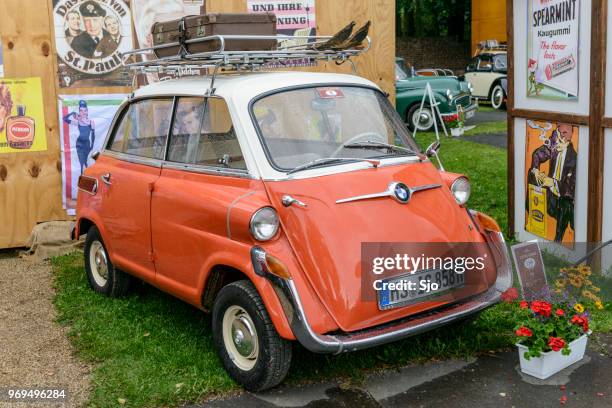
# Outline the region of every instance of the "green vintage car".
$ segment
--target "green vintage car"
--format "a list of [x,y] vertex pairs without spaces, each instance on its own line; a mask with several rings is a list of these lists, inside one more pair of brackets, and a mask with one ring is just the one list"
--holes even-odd
[[477,101],[472,98],[471,85],[465,81],[461,81],[450,72],[443,70],[426,70],[415,72],[413,68],[408,68],[402,58],[396,58],[396,109],[402,118],[404,118],[410,129],[414,130],[417,126],[419,131],[428,131],[434,128],[434,115],[427,97],[423,110],[419,109],[425,93],[426,84],[430,83],[435,100],[442,116],[458,114],[458,110],[463,110],[466,120],[474,116],[478,108]]

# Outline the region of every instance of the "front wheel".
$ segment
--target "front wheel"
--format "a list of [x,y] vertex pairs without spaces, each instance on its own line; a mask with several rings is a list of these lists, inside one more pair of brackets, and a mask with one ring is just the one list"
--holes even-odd
[[500,109],[503,107],[504,103],[505,96],[505,92],[501,84],[496,84],[493,88],[491,92],[491,104],[494,109]]
[[420,108],[420,104],[414,104],[409,110],[407,114],[407,120],[409,128],[413,132],[416,128],[419,131],[430,131],[434,127],[434,123],[435,117],[433,110],[428,106],[424,106],[422,110]]
[[289,370],[292,355],[291,342],[281,338],[278,334],[256,289],[250,281],[242,280],[230,284],[221,289],[214,303],[212,316],[213,338],[220,358],[226,370],[232,378],[246,389],[255,392],[271,388],[283,381]]

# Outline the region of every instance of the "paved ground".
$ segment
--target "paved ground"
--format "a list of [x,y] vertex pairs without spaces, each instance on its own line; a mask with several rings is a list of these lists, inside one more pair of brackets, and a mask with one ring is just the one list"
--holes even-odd
[[[53,293],[50,267],[47,263],[31,261],[17,258],[14,252],[0,250],[0,389],[10,387],[24,387],[67,388],[68,400],[63,406],[72,407],[82,406],[88,397],[89,387],[89,368],[74,357],[64,329],[54,322],[56,316],[52,301]],[[32,406],[32,404],[9,404],[0,397],[0,407]]]
[[[612,334],[591,339],[588,353],[584,360],[545,380],[539,380],[522,374],[518,368],[517,351],[489,355],[468,361],[453,360],[412,366],[378,375],[371,375],[359,386],[347,387],[332,383],[290,388],[286,387],[266,393],[254,394],[246,393],[234,398],[209,402],[206,407],[230,408],[247,407],[308,407],[313,408],[336,407],[383,407],[396,408],[400,407],[515,408],[548,408],[562,405],[579,408],[612,408],[612,383],[609,378],[612,371]],[[568,401],[563,405],[561,399],[564,395]]]
[[462,136],[458,139],[463,139],[469,141],[477,143],[485,144],[496,147],[506,149],[508,141],[507,137],[507,133],[501,133],[497,134],[481,134],[466,136]]
[[485,111],[479,110],[474,117],[466,121],[467,126],[476,124],[481,123],[490,122],[505,121],[507,118],[507,112],[504,110],[495,110],[491,111],[489,110]]

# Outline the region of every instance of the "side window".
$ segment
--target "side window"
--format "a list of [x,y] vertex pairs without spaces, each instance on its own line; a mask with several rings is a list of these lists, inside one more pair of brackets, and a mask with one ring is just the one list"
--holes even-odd
[[227,105],[223,99],[217,98],[185,97],[179,98],[169,146],[168,160],[180,163],[247,170],[244,159],[236,136]]
[[478,63],[478,58],[473,58],[468,65],[466,71],[468,72],[472,72],[476,71]]
[[478,71],[491,71],[493,66],[491,57],[489,56],[481,56],[478,65]]
[[169,130],[173,101],[172,99],[148,99],[132,103],[124,114],[110,144],[109,149],[116,152],[125,153],[142,157],[158,159],[163,159],[167,137]]

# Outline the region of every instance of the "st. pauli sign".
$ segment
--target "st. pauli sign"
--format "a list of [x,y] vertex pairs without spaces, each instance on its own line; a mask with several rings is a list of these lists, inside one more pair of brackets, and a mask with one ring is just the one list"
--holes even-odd
[[131,84],[131,76],[121,65],[121,53],[132,49],[131,13],[127,2],[123,0],[53,0],[53,12],[59,72],[59,81],[60,87],[97,86],[124,86]]
[[555,99],[577,99],[579,90],[578,79],[579,7],[579,0],[529,0],[528,39],[527,96],[532,98]]

